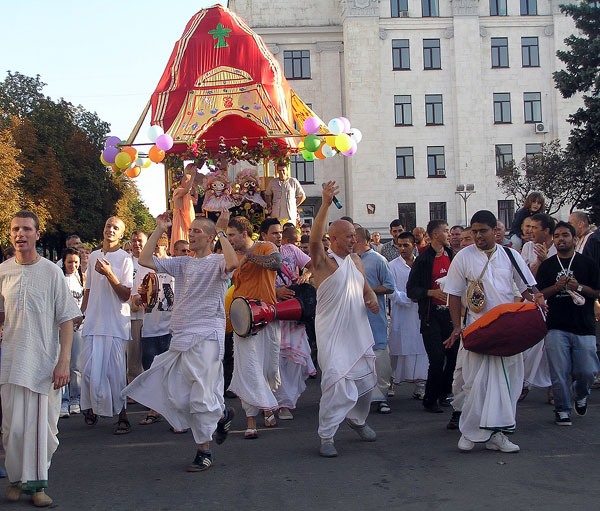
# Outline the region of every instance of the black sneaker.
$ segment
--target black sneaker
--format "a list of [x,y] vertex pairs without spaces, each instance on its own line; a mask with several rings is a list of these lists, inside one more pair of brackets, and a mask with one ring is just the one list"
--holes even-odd
[[428,404],[423,404],[424,410],[430,413],[443,413],[443,409],[436,403],[434,403],[430,405]]
[[440,398],[439,401],[440,406],[444,407],[448,407],[452,406],[453,397],[442,397],[444,398]]
[[235,413],[234,408],[225,408],[225,415],[218,421],[216,430],[215,435],[215,440],[217,445],[221,445],[226,439],[232,423]]
[[446,427],[449,430],[455,430],[459,429],[459,420],[461,415],[461,411],[454,411]]
[[555,412],[555,423],[560,426],[571,426],[572,424],[571,418],[569,417],[568,412]]
[[577,415],[582,416],[586,415],[587,411],[587,397],[584,397],[583,399],[575,401],[574,408]]
[[196,456],[194,460],[187,468],[187,472],[200,472],[208,469],[212,464],[212,456],[210,452],[198,450]]

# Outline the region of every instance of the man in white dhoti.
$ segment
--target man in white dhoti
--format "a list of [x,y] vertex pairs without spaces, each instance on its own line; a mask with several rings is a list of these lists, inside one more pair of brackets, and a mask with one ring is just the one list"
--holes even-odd
[[2,351],[0,377],[2,408],[2,439],[6,457],[5,464],[10,484],[6,490],[7,501],[18,501],[22,492],[32,495],[34,506],[42,507],[52,505],[52,499],[44,493],[48,483],[48,472],[52,456],[58,446],[57,429],[60,407],[60,388],[68,384],[74,319],[80,324],[81,314],[66,284],[62,270],[56,265],[38,255],[35,244],[39,236],[39,223],[36,215],[28,211],[21,211],[14,216],[10,225],[10,237],[16,252],[16,256],[0,265],[0,323],[3,327]]
[[335,186],[335,181],[329,181],[323,187],[323,202],[314,222],[310,237],[310,252],[317,292],[317,306],[315,324],[318,349],[318,359],[322,372],[321,384],[322,396],[320,401],[318,434],[321,439],[320,456],[335,457],[337,453],[334,444],[334,435],[343,419],[365,441],[376,441],[376,433],[365,423],[370,407],[372,389],[376,386],[374,341],[367,315],[367,309],[376,315],[379,310],[378,299],[366,280],[360,258],[352,252],[356,238],[354,227],[350,222],[343,220],[334,221],[329,228],[332,252],[326,253],[321,240],[325,233],[328,211],[334,196],[339,188]]
[[[486,442],[487,449],[505,452],[519,452],[519,446],[509,441],[503,432],[513,432],[516,426],[516,407],[523,378],[523,362],[521,354],[508,357],[484,355],[465,350],[461,345],[462,354],[463,402],[459,425],[462,435],[458,443],[459,450],[470,451],[476,442]],[[513,301],[513,281],[526,300],[532,298],[527,286],[521,279],[504,249],[495,243],[496,216],[489,211],[482,210],[474,214],[471,220],[471,228],[475,244],[461,250],[452,261],[444,288],[449,297],[449,304],[453,327],[452,334],[444,344],[449,347],[459,340],[461,333],[461,297],[471,282],[477,281],[483,273],[481,279],[486,299],[483,309],[479,313],[467,312],[467,325],[473,322],[495,306]],[[510,249],[524,276],[530,283],[534,282],[533,275],[518,253]],[[536,302],[543,305],[543,296],[537,293]]]
[[[195,458],[186,470],[190,472],[199,472],[207,469],[212,465],[211,438],[216,429],[216,441],[218,445],[225,442],[235,411],[225,408],[223,394],[223,359],[225,336],[225,295],[231,273],[238,265],[238,259],[225,233],[229,220],[229,212],[223,210],[216,225],[209,219],[197,218],[191,223],[189,234],[190,250],[194,251],[195,257],[184,256],[164,259],[152,256],[155,247],[162,234],[172,224],[167,212],[156,218],[157,226],[140,255],[140,264],[161,273],[166,273],[174,277],[176,291],[170,326],[172,337],[168,351],[155,357],[151,367],[139,376],[123,390],[123,395],[129,396],[159,413],[178,431],[191,428],[197,447]],[[212,254],[212,248],[214,240],[218,235],[224,254]]]
[[81,406],[86,424],[92,426],[96,424],[99,416],[110,417],[119,414],[119,419],[114,434],[125,434],[130,432],[131,428],[126,412],[126,402],[120,393],[126,385],[126,345],[130,335],[130,309],[129,300],[133,283],[133,264],[131,256],[118,247],[125,230],[125,223],[119,217],[111,217],[105,222],[103,247],[91,253],[89,258],[82,309],[86,319],[82,332],[83,342],[81,357],[82,380],[81,387]]
[[414,258],[415,243],[413,234],[409,231],[399,234],[398,241],[399,257],[390,262],[389,266],[394,279],[396,290],[390,297],[391,305],[391,324],[389,334],[389,347],[390,359],[393,373],[390,388],[393,392],[393,385],[404,382],[415,382],[415,387],[413,393],[413,398],[422,400],[424,396],[429,362],[420,331],[420,321],[418,313],[418,304],[409,299],[406,293],[406,286]]

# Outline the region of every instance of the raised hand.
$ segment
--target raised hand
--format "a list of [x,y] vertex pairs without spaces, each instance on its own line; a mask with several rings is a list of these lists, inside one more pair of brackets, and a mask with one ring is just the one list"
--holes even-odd
[[161,229],[165,232],[172,224],[172,222],[169,216],[169,212],[168,211],[163,213],[156,217],[156,220],[157,228]]
[[329,181],[324,185],[322,194],[323,200],[323,204],[330,205],[333,199],[333,196],[339,191],[339,187],[337,186],[335,181]]
[[110,263],[110,262],[105,259],[98,259],[95,264],[95,271],[96,271],[102,275],[107,276],[111,274],[112,270]]
[[222,232],[220,231],[226,232],[230,218],[230,213],[228,209],[224,208],[222,208],[220,214],[220,215],[215,225],[217,232]]

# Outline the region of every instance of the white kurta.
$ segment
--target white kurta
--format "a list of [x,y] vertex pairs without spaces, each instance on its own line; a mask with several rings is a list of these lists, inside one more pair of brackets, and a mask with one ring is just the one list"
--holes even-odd
[[391,321],[388,344],[391,362],[394,369],[393,377],[396,384],[405,381],[413,382],[420,381],[426,381],[428,369],[428,358],[424,346],[422,336],[420,332],[420,320],[418,314],[418,304],[409,299],[406,293],[406,285],[410,272],[410,268],[401,256],[388,263],[394,278],[396,289],[390,297],[391,307]]
[[[523,363],[521,354],[509,357],[499,357],[479,354],[465,350],[461,347],[461,352],[464,401],[460,421],[460,429],[465,438],[474,442],[486,442],[494,431],[510,431],[516,428],[516,407],[523,380]],[[495,306],[513,301],[513,280],[521,293],[525,291],[526,286],[521,280],[504,250],[498,245],[496,252],[491,256],[489,265],[482,279],[487,301],[483,310],[480,314],[468,313],[466,322],[470,324]],[[477,280],[487,261],[487,255],[472,245],[460,251],[453,260],[448,273],[445,288],[446,293],[461,297],[468,286],[468,280]],[[534,283],[534,278],[525,263],[517,252],[513,250],[513,254],[523,273],[530,283]]]
[[334,258],[338,264],[337,270],[323,281],[317,291],[317,304],[315,324],[318,350],[318,358],[322,373],[321,387],[322,391],[319,412],[319,437],[324,438],[332,438],[344,418],[350,418],[359,424],[364,424],[370,407],[365,405],[365,400],[370,401],[370,394],[376,384],[376,377],[374,369],[375,357],[373,350],[374,341],[363,298],[364,277],[349,255],[344,260],[333,253],[329,255]]

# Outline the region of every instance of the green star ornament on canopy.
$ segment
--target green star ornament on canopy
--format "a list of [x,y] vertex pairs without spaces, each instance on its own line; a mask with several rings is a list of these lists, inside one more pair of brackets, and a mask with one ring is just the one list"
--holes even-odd
[[224,38],[229,37],[229,33],[233,30],[232,29],[224,28],[222,24],[218,22],[216,29],[211,30],[207,33],[213,36],[213,39],[217,39],[217,42],[214,49],[228,47],[228,45]]

